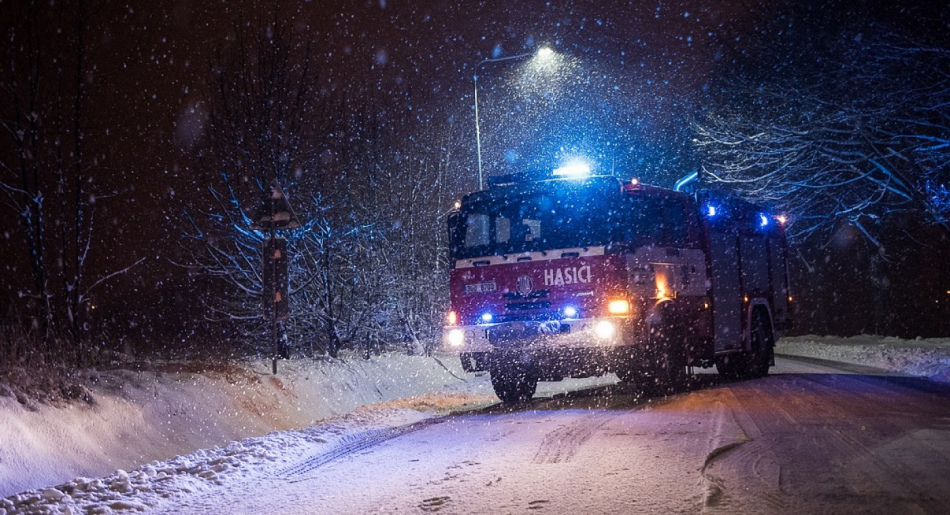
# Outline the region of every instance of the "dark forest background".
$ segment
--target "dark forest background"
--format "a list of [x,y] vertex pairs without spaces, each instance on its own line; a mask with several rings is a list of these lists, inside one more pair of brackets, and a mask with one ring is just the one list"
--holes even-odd
[[[163,1],[145,6],[107,0],[72,0],[61,2],[0,1],[0,126],[0,286],[0,363],[67,362],[81,365],[117,359],[267,355],[271,350],[261,309],[260,233],[250,227],[272,180],[280,182],[303,228],[285,232],[291,252],[289,342],[293,354],[334,355],[339,349],[428,351],[436,344],[447,302],[446,214],[456,199],[477,187],[472,77],[478,71],[484,168],[487,176],[584,154],[601,169],[666,187],[696,169],[709,187],[728,189],[789,216],[797,333],[848,335],[868,333],[906,337],[950,336],[950,56],[948,12],[940,2],[903,6],[885,2],[733,3],[712,7],[686,2],[637,3],[606,10],[597,2],[507,4],[494,1],[434,6],[378,1],[204,3]],[[543,45],[556,50],[556,67],[534,72],[525,60],[474,68],[485,59],[531,53]]]

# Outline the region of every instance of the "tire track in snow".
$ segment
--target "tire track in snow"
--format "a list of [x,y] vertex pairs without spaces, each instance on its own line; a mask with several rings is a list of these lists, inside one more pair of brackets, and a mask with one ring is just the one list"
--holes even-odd
[[714,429],[710,443],[710,447],[700,471],[703,479],[704,491],[704,507],[711,507],[720,505],[724,497],[725,487],[723,479],[713,474],[710,469],[719,457],[733,449],[749,441],[749,438],[736,421],[733,413],[720,401],[716,401],[714,408],[715,416]]
[[557,429],[545,435],[533,461],[537,464],[556,463],[570,461],[580,448],[593,434],[597,430],[607,423],[610,419],[615,418],[619,414],[601,411],[587,416]]
[[300,477],[328,463],[365,450],[400,436],[424,429],[432,425],[444,422],[447,417],[438,417],[403,426],[366,431],[345,437],[335,446],[327,451],[316,454],[295,465],[277,471],[275,475],[286,477],[291,484],[308,480],[308,477]]
[[[727,398],[714,401],[714,429],[710,442],[710,449],[701,469],[704,491],[703,512],[729,512],[784,513],[788,512],[782,489],[782,468],[777,459],[762,439],[762,429],[744,408],[734,388],[730,387],[722,392]],[[787,423],[794,420],[793,416],[779,406],[773,406],[770,410],[773,416]],[[752,388],[757,393],[752,399],[766,394],[749,382],[739,383],[742,389]]]

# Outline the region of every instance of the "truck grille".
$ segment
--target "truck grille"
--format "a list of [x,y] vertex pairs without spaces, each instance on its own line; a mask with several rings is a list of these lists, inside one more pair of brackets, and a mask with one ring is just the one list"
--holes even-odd
[[553,305],[550,301],[538,301],[536,302],[530,302],[508,303],[504,306],[507,310],[514,311],[535,310],[548,309]]

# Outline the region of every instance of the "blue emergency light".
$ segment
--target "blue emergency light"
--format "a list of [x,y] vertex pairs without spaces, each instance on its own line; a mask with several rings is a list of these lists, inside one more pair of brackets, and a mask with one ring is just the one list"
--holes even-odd
[[582,177],[590,174],[591,170],[589,165],[582,163],[573,163],[575,164],[570,164],[554,169],[553,174],[557,176]]

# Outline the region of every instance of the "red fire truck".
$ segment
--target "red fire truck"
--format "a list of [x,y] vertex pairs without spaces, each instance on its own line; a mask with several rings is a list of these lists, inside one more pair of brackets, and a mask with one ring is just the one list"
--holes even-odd
[[773,343],[788,326],[791,301],[783,220],[739,199],[699,192],[691,193],[649,186],[611,176],[598,176],[561,170],[563,174],[537,181],[519,174],[491,177],[488,189],[468,194],[449,216],[451,270],[450,277],[451,305],[443,335],[443,348],[459,354],[465,371],[488,371],[497,396],[506,403],[530,400],[539,382],[612,373],[648,392],[662,393],[685,381],[690,367],[715,365],[721,375],[736,378],[764,377],[773,363]]

